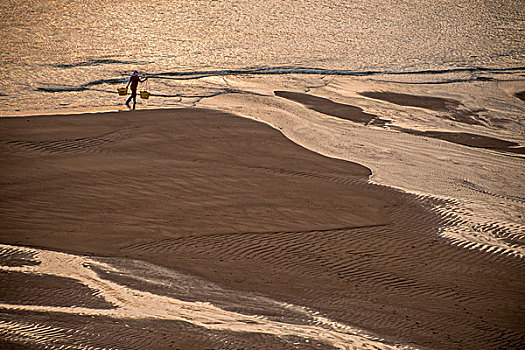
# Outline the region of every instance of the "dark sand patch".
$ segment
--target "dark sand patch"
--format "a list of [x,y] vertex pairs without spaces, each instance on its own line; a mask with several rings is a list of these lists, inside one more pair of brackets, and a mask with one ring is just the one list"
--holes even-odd
[[483,123],[474,117],[484,109],[472,110],[465,108],[461,102],[456,100],[429,96],[422,96],[390,92],[367,91],[359,93],[363,96],[384,101],[403,106],[415,107],[422,108],[439,112],[444,112],[448,114],[441,116],[448,119],[472,125],[483,125]]
[[28,345],[22,345],[21,343],[17,343],[9,341],[3,340],[5,339],[0,339],[0,348],[4,350],[31,350],[35,347],[34,346]]
[[200,327],[181,321],[171,321],[144,319],[131,319],[121,320],[102,316],[98,317],[90,316],[32,312],[19,312],[15,311],[5,312],[0,311],[0,319],[15,321],[19,332],[0,333],[0,349],[70,348],[119,349],[135,350],[154,349],[195,350],[214,349],[303,349],[310,350],[319,349],[336,350],[331,345],[312,339],[308,340],[292,336],[277,337],[259,333],[242,333],[212,330]]
[[112,307],[112,305],[99,296],[95,294],[95,291],[72,279],[53,276],[28,274],[20,272],[8,272],[0,271],[0,302],[10,304],[40,305],[69,307],[73,306],[102,309]]
[[435,138],[462,145],[478,148],[482,148],[521,154],[525,154],[525,147],[520,146],[518,143],[487,136],[470,133],[460,132],[436,131],[422,131],[393,126],[392,129],[415,135]]
[[[443,217],[433,210],[436,201],[365,182],[371,171],[358,164],[326,158],[296,145],[269,126],[243,118],[207,110],[183,109],[90,115],[0,119],[0,163],[2,167],[2,185],[0,189],[0,242],[35,246],[94,255],[138,259],[198,277],[230,290],[259,293],[270,298],[312,308],[326,317],[364,329],[387,340],[436,349],[467,348],[521,348],[525,343],[523,292],[525,285],[523,259],[464,249],[438,237],[439,226],[452,225],[459,219],[452,215]],[[107,346],[166,347],[163,338],[183,348],[225,347],[226,341],[242,348],[290,348],[275,337],[243,333],[213,332],[184,323],[86,318],[56,314],[3,312],[3,319],[73,328],[73,338],[85,336],[86,344]],[[77,328],[94,336],[74,332]]]
[[378,118],[376,115],[364,112],[362,108],[350,105],[335,102],[328,99],[312,95],[302,93],[283,91],[274,91],[275,95],[281,97],[300,103],[311,109],[321,113],[358,123],[368,125],[370,124],[380,126],[384,125],[389,121]]
[[522,92],[518,92],[514,95],[518,98],[524,101],[525,101],[525,91],[520,91]]
[[459,101],[451,99],[427,96],[421,96],[398,93],[390,92],[367,91],[359,93],[363,96],[385,101],[399,105],[423,108],[436,111],[446,112],[452,109],[455,109],[461,105]]

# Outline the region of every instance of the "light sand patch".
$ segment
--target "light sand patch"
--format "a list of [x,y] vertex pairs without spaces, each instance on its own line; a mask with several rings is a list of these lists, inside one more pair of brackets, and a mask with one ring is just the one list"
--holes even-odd
[[[54,276],[77,280],[84,285],[99,292],[101,297],[116,307],[109,309],[99,309],[95,308],[0,304],[0,309],[52,313],[79,314],[86,316],[104,316],[121,319],[153,319],[183,321],[202,327],[214,330],[253,333],[264,333],[280,337],[289,335],[326,342],[342,349],[364,348],[386,349],[401,348],[396,346],[388,346],[356,329],[313,313],[312,316],[317,325],[313,326],[276,322],[259,317],[230,312],[219,308],[208,302],[187,302],[138,290],[134,290],[107,280],[101,279],[89,266],[93,266],[105,270],[114,270],[114,268],[90,258],[57,252],[27,248],[0,245],[0,250],[15,249],[33,254],[39,265],[16,267],[1,266],[0,271]],[[1,322],[0,327],[5,328],[3,332],[16,332],[16,324]],[[289,305],[297,310],[301,308]]]

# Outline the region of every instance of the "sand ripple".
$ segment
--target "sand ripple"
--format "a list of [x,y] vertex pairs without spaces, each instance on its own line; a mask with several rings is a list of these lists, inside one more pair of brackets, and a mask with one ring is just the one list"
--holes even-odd
[[[395,348],[384,344],[359,330],[335,321],[327,319],[308,309],[262,299],[260,303],[273,303],[274,308],[288,310],[292,313],[300,313],[310,320],[309,324],[302,324],[273,321],[264,316],[250,315],[224,310],[213,305],[213,301],[186,301],[120,285],[110,280],[102,278],[93,270],[97,269],[112,273],[121,274],[114,267],[96,259],[57,252],[27,248],[1,245],[0,250],[32,254],[40,264],[18,267],[1,266],[3,275],[22,273],[29,277],[42,276],[74,280],[93,291],[115,307],[103,308],[93,306],[48,306],[44,305],[3,303],[0,307],[5,317],[0,323],[0,333],[5,340],[36,345],[49,345],[53,348],[67,344],[66,348],[92,349],[90,342],[97,339],[83,329],[76,330],[72,327],[57,327],[45,323],[31,322],[31,314],[59,314],[81,316],[86,319],[93,317],[106,317],[124,322],[128,320],[158,320],[184,322],[191,325],[215,331],[270,335],[286,339],[291,336],[294,343],[299,338],[307,344],[311,341],[320,344],[330,345],[343,349],[375,347],[377,349]],[[139,348],[144,345],[144,339],[120,338],[115,336],[115,343],[126,348]],[[69,285],[70,294],[81,302],[84,298],[78,292],[79,286]],[[17,316],[22,312],[26,314],[24,321],[20,321]],[[56,300],[57,296],[50,294],[48,300]],[[64,281],[54,281],[59,285]],[[8,283],[16,283],[11,279]],[[34,290],[28,290],[29,295]],[[257,300],[251,297],[252,302]]]

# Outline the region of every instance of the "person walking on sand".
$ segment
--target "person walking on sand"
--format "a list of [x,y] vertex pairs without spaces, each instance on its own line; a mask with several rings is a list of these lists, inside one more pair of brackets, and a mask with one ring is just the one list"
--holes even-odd
[[147,77],[143,78],[140,78],[139,73],[139,72],[135,70],[131,76],[128,83],[126,87],[126,90],[129,86],[131,89],[131,95],[127,100],[125,104],[130,108],[131,108],[129,103],[133,98],[133,109],[135,109],[136,105],[136,99],[138,83],[143,82],[147,80]]

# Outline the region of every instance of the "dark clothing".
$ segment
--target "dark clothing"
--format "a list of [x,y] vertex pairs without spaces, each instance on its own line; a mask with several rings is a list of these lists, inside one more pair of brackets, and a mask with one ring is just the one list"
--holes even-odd
[[147,78],[142,79],[137,75],[132,75],[130,78],[128,85],[131,89],[131,96],[127,99],[126,104],[129,108],[129,104],[133,99],[133,109],[135,109],[137,92],[138,83],[140,82],[144,82]]
[[134,91],[132,88],[131,92],[131,96],[127,99],[126,104],[129,108],[129,103],[130,103],[132,99],[133,101],[133,109],[135,109],[136,101],[136,88]]
[[138,86],[140,79],[138,75],[135,75],[130,77],[130,87],[132,91],[132,93],[136,94],[136,90]]

